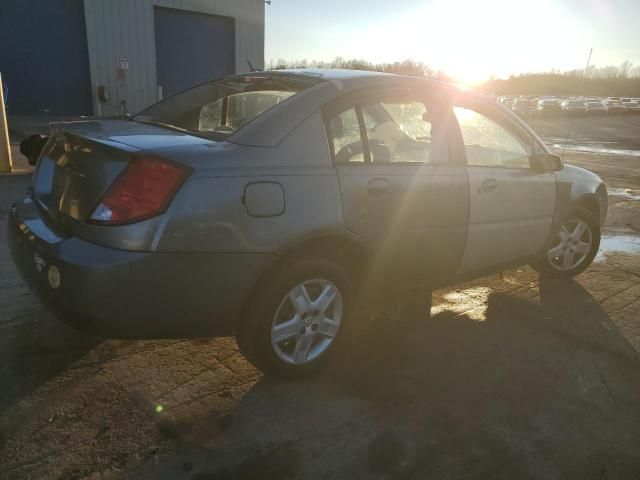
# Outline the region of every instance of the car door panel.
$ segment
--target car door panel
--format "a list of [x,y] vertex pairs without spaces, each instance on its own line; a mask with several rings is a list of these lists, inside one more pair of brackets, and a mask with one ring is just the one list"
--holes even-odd
[[458,154],[452,154],[447,127],[448,116],[439,99],[426,99],[410,92],[399,95],[388,91],[368,93],[333,110],[326,116],[330,142],[339,179],[344,220],[347,229],[365,240],[371,252],[369,284],[394,288],[421,287],[445,285],[453,279],[463,256],[469,212],[469,186],[465,166]]
[[370,246],[373,258],[371,273],[372,279],[383,280],[380,284],[444,285],[452,279],[460,263],[464,250],[469,209],[469,195],[467,175],[465,169],[457,166],[403,165],[393,166],[339,165],[337,169],[340,183],[344,218],[347,229],[365,239]]
[[[467,244],[459,271],[464,274],[488,269],[493,266],[528,258],[538,253],[548,237],[554,213],[556,193],[555,175],[551,172],[541,173],[530,170],[513,169],[494,167],[468,167],[470,191],[470,217]],[[495,186],[490,189],[486,188],[488,182]]]
[[461,278],[483,273],[507,264],[513,264],[528,260],[540,252],[549,236],[556,204],[556,179],[554,173],[542,171],[532,167],[533,152],[536,147],[533,139],[526,129],[501,112],[481,102],[468,100],[453,108],[458,121],[460,145],[463,145],[466,158],[470,192],[470,212],[467,241],[463,258],[458,273]]

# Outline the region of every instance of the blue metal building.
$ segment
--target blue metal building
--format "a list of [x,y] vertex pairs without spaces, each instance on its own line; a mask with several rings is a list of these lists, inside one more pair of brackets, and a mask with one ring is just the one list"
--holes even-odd
[[0,71],[8,88],[8,109],[11,114],[90,115],[115,115],[139,111],[160,98],[207,79],[248,70],[248,61],[258,69],[264,66],[264,0],[1,0],[0,5]]

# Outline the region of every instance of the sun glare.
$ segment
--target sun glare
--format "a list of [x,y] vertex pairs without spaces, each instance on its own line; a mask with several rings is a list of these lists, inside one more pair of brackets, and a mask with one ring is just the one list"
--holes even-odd
[[[550,69],[560,64],[565,65],[570,62],[580,65],[584,62],[583,55],[590,48],[590,29],[572,17],[568,22],[569,13],[560,6],[547,0],[523,2],[504,0],[471,1],[467,0],[436,0],[402,16],[386,20],[384,24],[369,25],[361,38],[367,38],[366,52],[370,55],[361,55],[378,62],[384,62],[407,58],[418,60],[443,71],[462,84],[471,85],[481,82],[493,75],[503,76],[513,72]],[[557,37],[560,33],[563,41],[560,46]]]

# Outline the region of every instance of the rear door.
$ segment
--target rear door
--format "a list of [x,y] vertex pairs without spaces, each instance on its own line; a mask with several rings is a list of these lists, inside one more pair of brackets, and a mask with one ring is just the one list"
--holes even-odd
[[532,137],[512,119],[495,107],[481,100],[469,98],[458,102],[454,108],[466,154],[470,191],[470,216],[467,242],[460,270],[461,275],[486,272],[506,264],[513,263],[530,258],[541,250],[549,236],[556,200],[556,184],[554,172],[542,172],[532,166],[532,149],[535,143]]
[[464,249],[469,208],[467,175],[463,163],[449,152],[449,145],[446,109],[418,92],[387,90],[351,98],[333,106],[326,115],[330,144],[339,177],[344,217],[347,229],[364,239],[370,247],[373,257],[370,279],[374,285],[393,285],[399,288],[443,285],[451,280],[460,263]]

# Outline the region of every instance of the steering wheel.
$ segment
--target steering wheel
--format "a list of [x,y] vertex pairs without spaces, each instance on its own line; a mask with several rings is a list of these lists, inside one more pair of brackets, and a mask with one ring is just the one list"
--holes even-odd
[[353,156],[363,153],[363,146],[360,141],[356,141],[346,145],[339,150],[336,154],[335,158],[337,163],[345,163],[349,161]]

